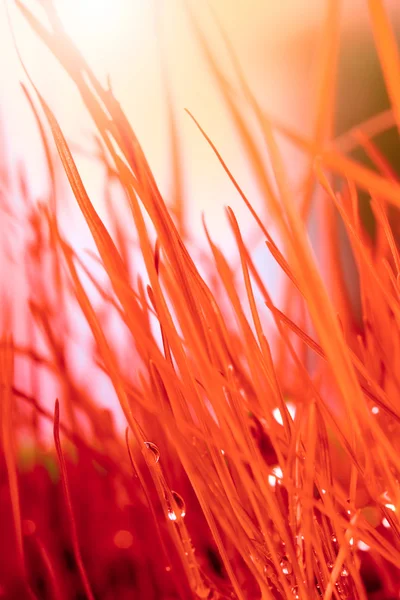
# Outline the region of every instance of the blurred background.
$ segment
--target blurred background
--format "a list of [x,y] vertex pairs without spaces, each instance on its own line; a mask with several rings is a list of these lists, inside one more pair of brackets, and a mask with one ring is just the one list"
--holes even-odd
[[[250,225],[249,215],[206,144],[184,111],[190,109],[216,144],[233,172],[240,173],[240,181],[256,206],[259,202],[258,193],[243,165],[240,146],[198,46],[183,0],[56,0],[55,3],[66,27],[103,83],[109,75],[115,96],[120,101],[142,144],[162,190],[168,199],[171,185],[169,154],[168,123],[160,61],[160,54],[169,77],[181,139],[189,230],[199,243],[203,238],[200,215],[205,210],[209,227],[219,235],[227,229],[223,208],[227,204],[233,206],[245,232]],[[322,24],[329,4],[323,0],[211,0],[207,2],[192,0],[191,5],[198,21],[232,85],[237,85],[210,8],[211,6],[232,42],[251,87],[262,107],[275,117],[305,133],[310,130],[314,105],[316,71]],[[24,77],[13,46],[6,10],[8,6],[17,43],[30,74],[55,113],[67,138],[82,150],[75,153],[84,180],[92,199],[101,211],[103,178],[96,162],[83,154],[94,150],[90,134],[92,125],[71,82],[19,14],[10,0],[0,5],[0,115],[4,142],[9,160],[22,163],[28,174],[28,180],[36,194],[41,194],[45,185],[43,155],[35,121],[19,86]],[[341,2],[342,44],[338,93],[337,133],[387,106],[370,30],[366,0]],[[291,176],[295,181],[302,169],[302,158],[290,147],[286,147],[285,157]],[[398,22],[400,2],[386,2],[393,22]],[[77,242],[86,238],[85,227],[77,222],[74,230]],[[39,0],[25,0],[26,5],[37,14],[41,14]]]

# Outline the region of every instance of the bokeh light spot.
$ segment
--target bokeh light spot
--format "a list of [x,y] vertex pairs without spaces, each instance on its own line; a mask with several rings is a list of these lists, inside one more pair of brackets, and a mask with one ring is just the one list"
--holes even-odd
[[133,543],[133,537],[131,533],[129,531],[125,530],[119,530],[114,536],[114,543],[118,548],[123,549],[127,549],[131,547]]

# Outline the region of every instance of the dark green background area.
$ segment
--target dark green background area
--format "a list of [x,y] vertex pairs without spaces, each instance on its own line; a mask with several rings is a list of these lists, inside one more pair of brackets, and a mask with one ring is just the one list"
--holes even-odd
[[[342,134],[355,126],[389,108],[390,104],[372,34],[357,35],[345,34],[342,38],[338,72],[336,114],[336,135]],[[373,142],[388,161],[396,173],[400,174],[400,147],[399,136],[396,128],[392,128],[375,137]],[[359,190],[359,207],[361,220],[367,232],[374,240],[376,230],[375,221],[370,206],[370,199],[367,193]],[[371,169],[377,170],[362,148],[358,148],[351,153],[351,157]],[[390,217],[395,216],[392,209]]]

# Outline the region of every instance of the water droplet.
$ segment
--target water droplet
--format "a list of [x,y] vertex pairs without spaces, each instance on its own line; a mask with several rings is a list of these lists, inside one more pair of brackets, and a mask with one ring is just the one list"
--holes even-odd
[[290,575],[292,572],[292,567],[289,560],[288,561],[287,557],[283,557],[281,560],[280,564],[283,574],[288,575]]
[[350,574],[349,573],[346,568],[343,568],[342,573],[341,571],[341,575],[342,577],[346,577]]
[[272,471],[273,475],[279,480],[283,478],[283,474],[282,469],[278,466],[277,466],[272,469]]
[[369,546],[364,542],[360,540],[359,540],[357,544],[358,549],[361,551],[368,552],[370,550],[370,546]]
[[332,562],[328,562],[327,565],[328,570],[330,571],[332,570],[334,565],[333,564]]
[[263,568],[263,569],[265,576],[270,578],[273,576],[274,572],[273,568],[269,564],[265,564]]
[[380,412],[378,407],[377,406],[373,406],[371,410],[372,414],[376,415],[377,414]]
[[333,534],[331,537],[333,543],[335,544],[337,543],[337,539],[335,535]]
[[186,515],[186,507],[185,503],[183,499],[177,492],[173,491],[172,490],[172,495],[180,511],[180,516],[183,517]]
[[391,500],[391,499],[390,495],[388,491],[384,491],[380,496],[380,500],[384,503],[385,502],[390,502]]
[[383,526],[386,528],[390,528],[391,526],[389,522],[385,517],[382,521]]
[[388,491],[386,491],[381,494],[379,499],[385,507],[394,512],[396,509],[396,507]]
[[160,453],[158,448],[154,443],[145,441],[144,444],[149,451],[150,451],[149,454],[151,458],[154,462],[154,464],[158,463],[160,457]]
[[212,600],[215,598],[214,591],[209,588],[206,584],[202,583],[197,586],[197,587],[195,591],[197,597],[203,600]]
[[25,536],[29,536],[33,535],[36,531],[36,525],[34,521],[27,519],[22,521],[22,525],[23,533]]
[[299,594],[298,593],[298,586],[294,586],[291,590],[291,591],[293,595],[296,600],[300,598]]
[[184,501],[182,497],[175,491],[171,490],[171,493],[176,505],[176,511],[167,501],[168,507],[168,516],[171,521],[175,521],[179,518],[184,518],[186,514],[186,506]]

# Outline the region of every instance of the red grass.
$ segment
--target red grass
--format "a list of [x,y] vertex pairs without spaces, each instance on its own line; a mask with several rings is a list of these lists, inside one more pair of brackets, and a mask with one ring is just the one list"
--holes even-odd
[[[172,598],[247,599],[386,599],[400,597],[400,469],[399,422],[400,300],[398,234],[388,206],[400,206],[400,185],[386,158],[377,149],[372,138],[387,121],[381,118],[338,140],[332,140],[339,20],[337,0],[329,2],[322,40],[312,139],[307,140],[263,114],[221,29],[242,90],[269,152],[273,175],[264,167],[263,154],[194,17],[192,26],[245,149],[249,164],[283,244],[277,244],[209,135],[189,112],[197,127],[251,213],[271,253],[286,276],[282,307],[275,306],[230,207],[226,211],[241,263],[238,271],[205,229],[211,255],[210,282],[205,281],[186,247],[177,134],[172,125],[177,226],[167,209],[136,136],[111,91],[103,89],[63,29],[49,2],[43,3],[51,28],[47,30],[23,3],[16,1],[23,15],[71,77],[97,127],[101,160],[126,196],[140,251],[131,248],[125,226],[114,217],[113,231],[107,229],[88,196],[57,119],[32,82],[24,90],[38,122],[48,164],[51,186],[50,205],[28,205],[26,263],[20,260],[15,268],[28,271],[31,340],[24,347],[13,341],[7,305],[3,308],[5,328],[0,350],[1,411],[0,498],[1,516],[0,597],[50,599]],[[112,416],[97,403],[95,391],[82,391],[68,362],[69,317],[82,314],[94,344],[86,348],[94,378],[100,370],[109,379],[127,422],[126,437],[115,427]],[[93,236],[107,285],[77,256],[62,230],[49,135],[50,131],[79,208]],[[370,10],[377,46],[398,126],[400,60],[382,3],[370,0]],[[310,155],[301,193],[293,193],[275,136],[277,128]],[[307,221],[315,188],[318,192],[326,271],[318,267],[307,235]],[[370,193],[378,232],[374,243],[363,230],[358,213],[360,188]],[[339,222],[347,232],[359,279],[348,286],[340,250]],[[377,167],[376,173],[351,160],[342,149],[345,144],[362,144]],[[42,381],[57,382],[59,394],[54,413],[42,404]],[[19,360],[30,366],[31,384],[13,371]],[[114,336],[105,325],[104,314],[120,319],[120,328]],[[132,277],[133,258],[143,261],[146,277]],[[54,446],[44,434],[46,422],[54,423]],[[359,294],[361,315],[349,293]],[[341,176],[340,190],[331,173]],[[171,124],[174,117],[168,96]]]

